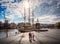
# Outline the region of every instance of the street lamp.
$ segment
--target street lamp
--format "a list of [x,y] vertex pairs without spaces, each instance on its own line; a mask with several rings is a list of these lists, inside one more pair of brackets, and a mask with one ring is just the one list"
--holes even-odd
[[[25,0],[23,4],[24,10],[24,27],[25,29],[26,17],[26,9],[27,9],[31,8],[29,7],[29,3],[26,1]],[[29,11],[29,15],[30,15],[30,9]],[[31,17],[29,17],[29,18],[30,18]],[[30,21],[29,20],[29,22],[30,22]]]
[[[23,6],[24,4],[24,23],[26,20],[26,9],[27,9],[31,8],[29,7],[29,3],[26,1],[25,0]],[[30,15],[30,9],[29,11],[29,15]],[[29,17],[29,18],[30,18],[31,17]]]
[[[8,25],[8,21],[6,20],[5,9],[6,11],[6,6],[1,6],[3,4],[0,4],[0,8],[1,11],[0,12],[3,12],[5,24],[4,22],[4,27],[5,29]],[[8,37],[8,32],[7,34],[8,30],[6,28],[6,37]]]

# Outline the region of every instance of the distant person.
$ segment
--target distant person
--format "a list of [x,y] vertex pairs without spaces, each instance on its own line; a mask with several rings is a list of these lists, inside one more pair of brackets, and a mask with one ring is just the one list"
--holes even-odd
[[32,34],[33,33],[29,32],[29,41],[32,42]]
[[32,33],[32,40],[35,41],[34,37],[35,37],[34,33]]
[[14,33],[17,34],[17,32]]

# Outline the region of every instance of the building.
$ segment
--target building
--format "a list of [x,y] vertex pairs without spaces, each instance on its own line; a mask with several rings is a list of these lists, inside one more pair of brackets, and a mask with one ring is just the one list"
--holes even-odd
[[17,28],[19,30],[31,30],[31,24],[29,23],[18,23]]
[[32,28],[35,29],[40,29],[41,27],[40,28],[40,23],[34,23],[36,24],[32,24]]
[[7,18],[6,20],[5,18],[4,27],[6,29],[7,29],[9,25],[8,22]]
[[9,25],[11,29],[16,29],[17,27],[18,26],[14,23],[10,23],[10,25]]
[[40,23],[36,23],[35,25],[36,29],[40,29]]
[[17,28],[19,30],[24,30],[24,26],[23,28],[24,24],[22,23],[18,23]]
[[3,29],[4,25],[0,20],[0,29]]

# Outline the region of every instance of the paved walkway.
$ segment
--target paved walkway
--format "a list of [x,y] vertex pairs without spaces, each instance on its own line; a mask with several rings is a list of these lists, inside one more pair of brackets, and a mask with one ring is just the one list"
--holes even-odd
[[29,39],[28,32],[19,34],[15,36],[9,37],[4,39],[0,39],[0,44],[60,44],[60,30],[48,30],[50,31],[42,32],[34,32],[36,31],[33,32],[35,36],[35,41],[33,41],[31,42],[33,43],[29,42]]

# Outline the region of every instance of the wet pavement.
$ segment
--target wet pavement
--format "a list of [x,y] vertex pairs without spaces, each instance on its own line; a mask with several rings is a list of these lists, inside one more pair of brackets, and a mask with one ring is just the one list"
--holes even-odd
[[53,30],[48,29],[48,31],[42,31],[44,32],[39,31],[41,32],[32,31],[33,34],[34,32],[34,37],[35,41],[32,40],[32,42],[29,41],[29,37],[28,34],[29,32],[18,34],[14,36],[8,37],[9,38],[0,39],[0,44],[60,44],[60,29],[51,29]]

